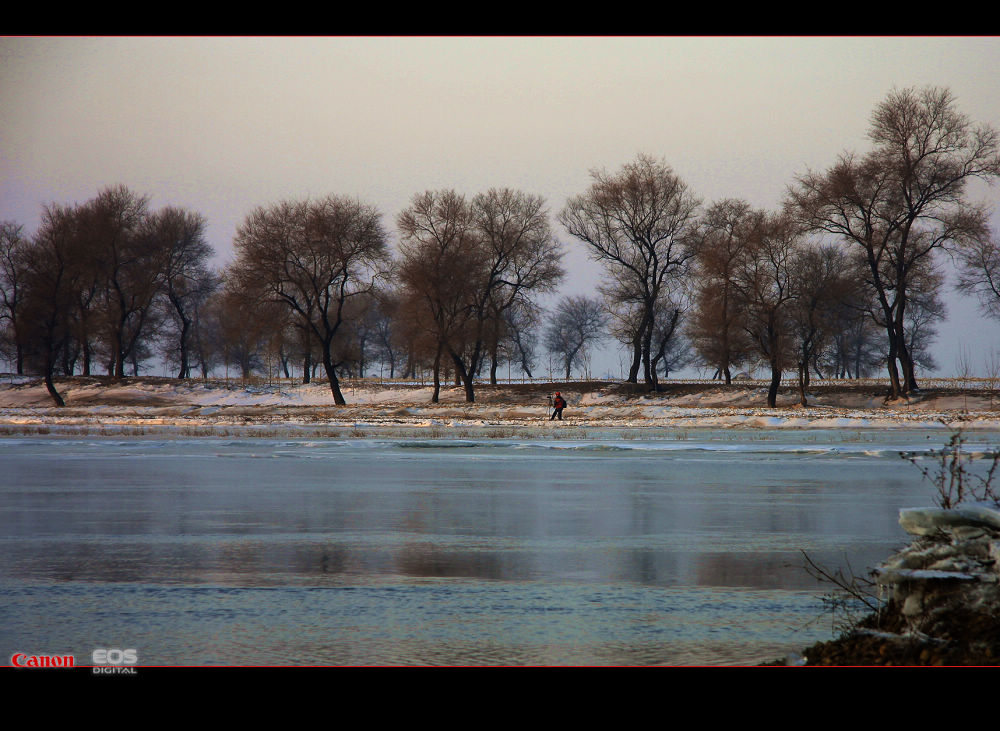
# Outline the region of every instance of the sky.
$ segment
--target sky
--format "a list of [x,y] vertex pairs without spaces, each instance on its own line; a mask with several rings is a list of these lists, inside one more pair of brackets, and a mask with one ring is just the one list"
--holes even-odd
[[[235,230],[253,208],[284,200],[344,194],[377,206],[392,240],[396,241],[395,218],[417,192],[451,188],[469,196],[496,187],[513,187],[547,199],[556,237],[565,244],[568,275],[557,294],[594,294],[602,270],[554,219],[569,198],[586,192],[594,169],[616,170],[642,152],[665,160],[703,202],[740,197],[759,207],[778,208],[795,176],[831,166],[842,151],[866,152],[870,112],[892,89],[933,85],[951,88],[963,113],[1000,129],[1000,37],[185,37],[4,37],[0,39],[0,217],[36,230],[44,203],[81,204],[106,186],[121,184],[149,197],[152,209],[175,204],[203,214],[219,266],[230,260]],[[1000,342],[1000,323],[980,316],[975,302],[948,289],[949,314],[933,350],[941,375],[953,375],[958,352],[966,352],[977,371]],[[1000,232],[1000,185],[975,184],[969,197],[993,206],[993,227]],[[607,346],[593,356],[593,375],[620,372],[618,349]]]

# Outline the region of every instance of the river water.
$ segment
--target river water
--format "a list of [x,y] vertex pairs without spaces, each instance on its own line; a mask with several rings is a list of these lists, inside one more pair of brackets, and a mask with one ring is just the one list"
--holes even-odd
[[[829,590],[804,572],[802,550],[831,569],[849,565],[859,574],[908,541],[898,524],[898,508],[933,504],[933,489],[898,452],[939,448],[948,437],[942,430],[664,430],[630,438],[595,432],[586,439],[346,439],[25,437],[0,439],[0,654],[74,654],[78,664],[88,664],[95,648],[135,648],[141,665],[632,665],[751,664],[775,658],[833,636],[821,597]],[[977,434],[969,440],[992,444],[1000,435]]]

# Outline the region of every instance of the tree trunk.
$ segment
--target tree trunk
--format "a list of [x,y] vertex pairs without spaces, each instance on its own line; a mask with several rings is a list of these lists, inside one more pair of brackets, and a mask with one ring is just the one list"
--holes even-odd
[[431,402],[434,403],[439,403],[441,362],[443,346],[440,342],[437,348],[433,365],[433,390]]
[[808,375],[808,369],[807,365],[800,361],[798,365],[798,378],[800,398],[800,405],[804,406],[808,406],[805,388],[806,390]]
[[816,354],[814,354],[812,359],[812,363],[814,371],[816,375],[820,380],[824,380],[825,378],[820,368],[819,369],[818,358]]
[[652,318],[648,316],[646,326],[643,334],[642,347],[642,355],[644,378],[646,385],[652,387],[654,382],[651,370],[652,329],[653,323]]
[[119,314],[113,338],[113,371],[110,375],[116,380],[125,378],[124,368],[126,356],[124,334],[126,317],[123,313],[125,312],[125,306],[124,302],[119,302]]
[[633,356],[627,380],[630,383],[637,383],[639,369],[641,365],[642,348],[641,347],[641,338],[638,334],[632,344],[633,346]]
[[53,399],[57,407],[63,407],[66,405],[64,400],[57,390],[54,385],[53,378],[54,362],[52,357],[46,358],[45,375],[45,383],[47,391]]
[[889,352],[887,358],[887,365],[890,381],[890,391],[888,395],[888,400],[894,400],[900,398],[902,392],[900,384],[899,373],[897,367],[897,343],[894,330],[890,327],[888,332],[889,336]]
[[[676,328],[680,313],[680,309],[675,309],[671,316],[669,328],[660,342],[656,353],[651,357],[650,362],[651,385],[653,392],[658,392],[658,375],[657,371],[659,362],[666,359],[666,350]],[[668,371],[665,366],[665,373]]]
[[773,360],[771,366],[771,379],[768,394],[768,406],[772,408],[776,408],[776,397],[780,385],[782,370]]
[[182,325],[180,335],[180,369],[178,378],[185,379],[190,377],[190,372],[188,348],[188,337],[191,321],[181,316]]
[[178,379],[185,379],[190,377],[189,353],[189,347],[188,342],[192,320],[186,316],[182,300],[176,294],[171,287],[168,287],[167,296],[181,322],[181,326],[179,334],[179,351],[180,359]]
[[455,367],[457,378],[460,384],[464,385],[465,391],[466,402],[471,403],[475,402],[474,384],[474,373],[470,371],[466,371],[464,364],[459,356],[452,352],[451,354]]
[[62,368],[64,377],[73,375],[73,360],[71,356],[69,340],[67,340],[62,349]]
[[322,341],[323,351],[323,363],[334,399],[335,405],[346,405],[346,401],[341,391],[338,378],[336,374],[336,368],[332,361],[331,342],[332,338]]
[[346,405],[346,401],[341,391],[339,381],[336,374],[336,369],[330,361],[329,356],[324,356],[324,365],[329,381],[332,394],[336,405]]
[[918,389],[914,373],[914,365],[907,346],[903,332],[902,327],[899,327],[899,334],[898,358],[901,366],[903,383],[902,384],[902,393],[907,394]]
[[497,385],[497,372],[499,364],[497,354],[495,349],[491,354],[490,377],[490,381],[491,385]]

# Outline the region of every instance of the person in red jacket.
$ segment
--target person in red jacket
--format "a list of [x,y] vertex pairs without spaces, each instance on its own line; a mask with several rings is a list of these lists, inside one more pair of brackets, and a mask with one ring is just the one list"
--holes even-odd
[[560,392],[556,392],[553,401],[554,410],[550,420],[552,420],[558,416],[558,420],[562,420],[562,410],[567,406],[566,402],[561,396]]

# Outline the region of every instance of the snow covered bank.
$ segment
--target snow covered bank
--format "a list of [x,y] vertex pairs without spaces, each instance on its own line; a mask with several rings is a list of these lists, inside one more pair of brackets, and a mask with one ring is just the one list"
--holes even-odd
[[[879,385],[816,384],[810,394],[810,407],[799,407],[793,388],[782,392],[777,409],[766,408],[766,387],[750,383],[727,387],[716,384],[667,384],[665,392],[654,394],[616,383],[521,384],[478,387],[476,404],[466,404],[462,388],[442,388],[440,403],[432,404],[430,385],[347,381],[343,387],[348,406],[336,406],[326,383],[305,384],[288,382],[252,385],[235,382],[142,378],[111,382],[106,379],[77,377],[59,382],[68,406],[56,409],[39,380],[14,378],[0,385],[0,429],[9,432],[32,427],[58,430],[94,426],[113,428],[175,428],[211,430],[240,427],[265,427],[315,433],[317,429],[350,430],[457,430],[492,433],[501,428],[544,434],[570,429],[718,428],[789,429],[942,428],[942,422],[967,429],[1000,430],[1000,400],[981,390],[928,389],[909,401],[889,406],[882,403],[884,391]],[[569,402],[563,422],[549,422],[548,396],[558,387]]]

